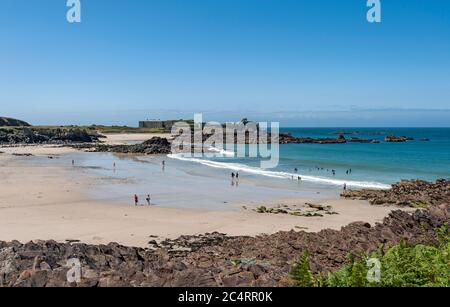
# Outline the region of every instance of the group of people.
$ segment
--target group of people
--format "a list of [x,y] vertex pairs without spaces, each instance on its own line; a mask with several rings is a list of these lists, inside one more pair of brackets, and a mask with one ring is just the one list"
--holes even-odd
[[[151,206],[151,198],[150,194],[148,194],[145,199],[147,203],[148,206]],[[139,198],[137,194],[135,194],[134,197],[135,206],[138,206],[139,204]]]
[[[351,168],[347,170],[346,169],[346,174],[348,175],[352,174],[352,169]],[[322,167],[317,167],[316,165],[315,169],[319,171],[324,170],[326,170]],[[332,169],[331,168],[331,172],[333,176],[336,176],[336,170]],[[343,190],[346,191],[347,189],[347,185],[348,184],[344,183]],[[298,168],[295,168],[294,171],[295,174],[299,173],[298,172]],[[303,179],[299,176],[297,177],[298,181],[301,181]],[[292,175],[291,179],[294,180],[294,175]],[[330,172],[330,169],[326,169],[327,172]],[[312,170],[310,167],[309,171],[311,172]]]
[[[331,170],[332,176],[336,176],[336,172],[337,173],[335,169],[326,169],[327,172],[330,172]],[[318,171],[323,171],[326,170],[322,167],[317,167],[316,165],[315,169]],[[347,170],[346,171],[346,175],[348,175],[352,174],[352,170],[351,168]],[[298,169],[296,168],[294,170],[296,174],[298,171]],[[309,167],[309,172],[310,172],[314,169],[310,168]]]
[[234,185],[238,186],[239,184],[239,174],[237,171],[236,173],[232,172],[231,177],[231,182],[232,186],[236,186]]

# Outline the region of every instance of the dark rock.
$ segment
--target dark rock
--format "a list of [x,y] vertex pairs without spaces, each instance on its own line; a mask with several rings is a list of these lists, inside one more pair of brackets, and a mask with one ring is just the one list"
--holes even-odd
[[0,128],[0,144],[4,145],[29,144],[57,144],[80,143],[89,143],[98,141],[98,138],[90,134],[84,129],[73,128],[69,129],[55,128],[38,128],[25,127],[21,128]]
[[76,145],[71,146],[77,149],[85,149],[91,152],[107,152],[129,154],[157,155],[171,154],[171,143],[165,138],[155,137],[140,144],[130,145],[111,145],[95,143],[96,144]]
[[389,135],[385,137],[385,142],[402,142],[413,141],[414,139],[410,137],[402,136],[398,137],[394,135]]
[[420,180],[405,180],[393,185],[390,190],[375,190],[365,189],[358,191],[349,190],[344,192],[341,196],[346,198],[367,200],[374,205],[382,205],[386,204],[411,207],[416,208],[422,208],[430,206],[440,205],[446,203],[450,203],[450,180],[440,179],[433,183]]

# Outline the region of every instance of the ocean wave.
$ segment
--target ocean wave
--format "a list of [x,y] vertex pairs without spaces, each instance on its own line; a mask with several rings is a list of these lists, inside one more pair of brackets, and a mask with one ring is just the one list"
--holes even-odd
[[183,156],[183,154],[169,154],[168,157],[174,159],[201,164],[209,167],[246,173],[280,179],[292,179],[292,177],[296,178],[300,175],[302,181],[339,186],[347,185],[347,187],[359,188],[382,189],[390,189],[392,186],[385,184],[376,182],[356,181],[349,180],[349,181],[316,176],[308,176],[297,173],[293,173],[277,171],[271,171],[238,163],[227,163]]
[[225,157],[233,157],[235,156],[235,152],[233,151],[228,151],[223,149],[219,149],[215,147],[211,146],[207,149],[213,152],[219,153],[221,155]]

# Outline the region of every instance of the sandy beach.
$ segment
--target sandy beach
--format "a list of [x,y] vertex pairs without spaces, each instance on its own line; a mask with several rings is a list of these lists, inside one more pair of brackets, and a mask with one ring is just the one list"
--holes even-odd
[[[7,147],[0,149],[0,177],[2,181],[0,188],[0,224],[1,241],[18,240],[22,242],[33,240],[54,240],[58,241],[75,240],[95,244],[105,244],[113,242],[131,246],[148,247],[148,241],[154,239],[175,238],[181,236],[217,232],[225,233],[229,235],[242,235],[255,236],[261,234],[271,234],[279,231],[300,230],[315,232],[327,228],[338,229],[354,221],[365,221],[373,224],[382,220],[393,208],[369,206],[367,202],[337,199],[316,200],[297,198],[280,199],[275,201],[235,204],[227,210],[213,210],[178,208],[166,208],[155,206],[133,206],[130,199],[130,204],[119,205],[109,199],[92,199],[86,189],[94,189],[98,183],[95,177],[83,177],[69,167],[52,166],[52,160],[75,151],[64,146],[31,146]],[[339,214],[321,217],[300,217],[289,215],[260,214],[252,210],[261,205],[269,206],[301,204],[306,202],[330,205]],[[150,135],[115,135],[108,138],[108,142],[117,143],[136,141],[150,137]],[[50,161],[44,166],[27,163],[27,157],[12,154],[29,154]]]

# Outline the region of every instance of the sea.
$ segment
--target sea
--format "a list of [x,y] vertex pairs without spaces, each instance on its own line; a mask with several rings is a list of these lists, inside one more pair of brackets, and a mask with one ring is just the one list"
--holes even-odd
[[[187,162],[198,163],[211,167],[226,169],[236,172],[248,173],[254,176],[263,176],[281,180],[300,179],[305,182],[334,186],[345,186],[357,188],[388,188],[392,184],[404,179],[419,179],[431,181],[441,178],[450,178],[450,128],[341,128],[282,128],[279,133],[288,133],[296,137],[327,138],[336,138],[340,132],[345,132],[345,138],[361,138],[378,140],[379,143],[312,144],[290,144],[280,145],[279,163],[274,169],[262,169],[258,167],[261,163],[261,158],[253,158],[247,157],[239,158],[233,153],[237,149],[230,146],[224,150],[218,151],[218,156],[211,158],[185,158],[172,154],[171,158],[183,160]],[[406,136],[415,140],[397,143],[383,142],[387,135]]]

